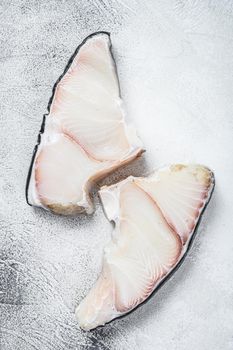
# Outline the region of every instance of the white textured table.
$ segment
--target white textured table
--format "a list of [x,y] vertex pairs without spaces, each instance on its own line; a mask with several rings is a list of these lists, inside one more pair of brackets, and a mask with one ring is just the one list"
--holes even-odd
[[[2,1],[0,5],[1,41],[0,100],[1,136],[0,159],[0,211],[1,219],[0,242],[0,350],[70,350],[81,349],[148,350],[233,350],[233,242],[232,219],[233,197],[232,189],[233,161],[233,2],[225,0],[158,1],[154,0],[108,0],[78,1],[34,0]],[[58,217],[39,209],[34,209],[26,205],[24,195],[25,182],[32,151],[53,84],[63,70],[73,51],[85,36],[97,30],[109,30],[112,34],[113,48],[118,68],[122,91],[129,119],[135,124],[147,150],[143,158],[113,176],[109,182],[131,173],[135,175],[145,174],[154,168],[173,162],[199,162],[207,165],[214,170],[216,177],[216,188],[210,204],[206,211],[193,247],[184,263],[171,279],[147,303],[123,319],[117,320],[103,328],[90,333],[80,332],[74,316],[74,309],[94,282],[100,269],[102,249],[110,237],[111,225],[104,216],[99,201],[95,196],[96,211],[93,216],[72,218]]]

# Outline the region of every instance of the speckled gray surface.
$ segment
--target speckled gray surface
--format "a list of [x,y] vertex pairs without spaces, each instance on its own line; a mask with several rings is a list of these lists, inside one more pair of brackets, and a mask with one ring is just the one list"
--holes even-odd
[[[0,3],[1,39],[0,102],[1,137],[0,158],[0,210],[1,220],[0,243],[0,350],[74,350],[78,349],[177,350],[233,350],[233,258],[232,212],[233,202],[232,188],[233,118],[233,1],[210,1],[106,0],[80,1],[32,0],[4,1]],[[194,245],[184,264],[153,298],[127,317],[117,320],[103,328],[87,333],[80,331],[74,316],[74,309],[94,282],[100,269],[103,245],[109,240],[112,228],[104,216],[97,197],[95,197],[96,211],[93,216],[72,218],[58,217],[39,209],[34,209],[26,205],[24,194],[25,181],[32,151],[51,92],[52,87],[76,47],[85,36],[97,30],[111,31],[114,53],[117,61],[122,91],[129,119],[134,122],[145,145],[147,152],[143,158],[108,179],[108,183],[131,173],[135,175],[144,174],[156,167],[173,162],[198,162],[208,165],[216,172],[216,189],[199,229]]]

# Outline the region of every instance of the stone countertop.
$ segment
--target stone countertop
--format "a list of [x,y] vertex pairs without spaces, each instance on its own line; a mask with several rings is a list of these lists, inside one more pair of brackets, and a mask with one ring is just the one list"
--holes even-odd
[[[205,0],[175,1],[143,0],[95,0],[91,1],[25,0],[14,1],[8,0],[0,3],[1,40],[0,99],[1,140],[0,157],[0,350],[76,350],[80,349],[147,350],[233,350],[233,236],[232,232],[233,116],[233,1]],[[74,316],[75,307],[87,293],[100,271],[102,250],[111,235],[112,226],[105,218],[98,199],[95,194],[96,213],[89,217],[84,216],[72,218],[56,216],[40,209],[33,209],[26,204],[24,195],[26,178],[32,152],[54,82],[62,72],[70,56],[85,36],[98,30],[111,31],[114,55],[117,63],[122,94],[127,112],[127,118],[135,124],[147,151],[141,159],[113,175],[104,183],[110,183],[130,174],[137,175],[147,174],[154,169],[173,162],[196,162],[208,165],[216,174],[216,187],[212,199],[205,213],[193,246],[184,263],[168,282],[144,305],[125,318],[117,320],[102,328],[87,333],[80,330]]]

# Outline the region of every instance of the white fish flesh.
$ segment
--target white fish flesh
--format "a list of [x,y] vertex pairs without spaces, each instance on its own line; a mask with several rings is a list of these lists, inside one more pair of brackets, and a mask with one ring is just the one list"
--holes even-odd
[[100,194],[106,216],[111,221],[115,221],[115,226],[111,240],[104,249],[103,265],[101,274],[94,286],[77,308],[76,313],[80,327],[86,330],[93,329],[129,312],[147,299],[182,261],[187,252],[199,218],[210,198],[214,184],[213,174],[208,168],[198,165],[183,165],[178,164],[156,171],[150,177],[142,178],[130,177],[120,183],[101,189]]
[[124,112],[120,95],[118,79],[115,65],[111,50],[111,43],[109,34],[105,32],[98,32],[86,38],[76,51],[64,72],[55,85],[53,94],[48,107],[49,114],[45,116],[34,153],[27,181],[26,196],[29,204],[45,208],[61,214],[71,214],[84,212],[91,213],[93,208],[89,193],[91,184],[121,166],[131,161],[142,153],[142,146],[133,127],[126,124],[124,120]]

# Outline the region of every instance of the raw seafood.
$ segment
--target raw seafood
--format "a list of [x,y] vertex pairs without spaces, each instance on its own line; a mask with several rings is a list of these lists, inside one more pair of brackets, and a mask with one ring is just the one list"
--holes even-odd
[[142,153],[142,145],[136,135],[134,128],[125,124],[116,68],[111,51],[110,35],[105,32],[98,32],[86,38],[73,55],[65,71],[55,85],[48,109],[48,114],[44,118],[29,171],[26,189],[26,196],[28,204],[43,207],[57,213],[64,214],[71,214],[84,212],[91,213],[93,208],[89,193],[91,184],[117,168],[131,161]]
[[182,261],[187,252],[199,218],[210,198],[214,184],[213,174],[208,168],[198,165],[183,165],[177,164],[157,171],[148,178],[136,178],[132,176],[117,184],[101,188],[100,195],[107,219],[116,223],[110,243],[105,247],[104,251],[102,272],[96,283],[89,293],[77,308],[76,313],[80,327],[86,330],[93,329],[129,312],[147,299],[161,284]]

